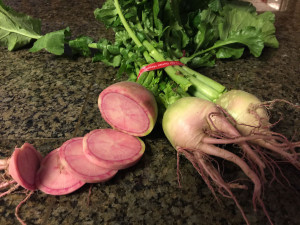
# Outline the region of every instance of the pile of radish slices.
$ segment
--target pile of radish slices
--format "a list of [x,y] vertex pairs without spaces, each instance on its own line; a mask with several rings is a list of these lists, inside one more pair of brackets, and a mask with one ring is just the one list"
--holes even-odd
[[64,195],[75,191],[86,183],[94,183],[107,181],[115,175],[119,169],[124,169],[135,164],[142,156],[145,150],[145,146],[143,142],[140,138],[112,129],[97,129],[99,130],[94,130],[82,137],[73,138],[67,141],[59,148],[51,152],[42,160],[41,165],[36,175],[36,185],[38,189],[48,194],[57,195]]
[[[0,185],[0,189],[8,189],[0,194],[0,198],[15,190],[20,186],[28,190],[28,194],[25,200],[29,198],[33,191],[38,189],[47,194],[54,195],[64,195],[73,192],[81,187],[86,183],[91,183],[104,182],[112,178],[120,169],[124,169],[132,166],[139,161],[145,150],[145,144],[139,137],[149,134],[152,130],[155,124],[157,117],[157,105],[154,96],[144,87],[134,82],[123,81],[112,85],[108,87],[100,93],[98,101],[98,106],[102,116],[106,122],[112,126],[112,128],[100,129],[93,130],[82,137],[76,137],[69,140],[56,149],[47,154],[44,158],[31,144],[26,143],[20,148],[15,148],[15,150],[10,158],[0,160],[0,169],[5,170]],[[25,224],[18,216],[18,209],[24,200],[16,208],[16,216],[21,223]]]

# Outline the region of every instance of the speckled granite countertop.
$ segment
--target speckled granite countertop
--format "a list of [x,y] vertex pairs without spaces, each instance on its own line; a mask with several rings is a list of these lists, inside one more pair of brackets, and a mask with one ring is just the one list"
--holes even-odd
[[[162,134],[160,127],[156,127],[152,134],[144,138],[146,145],[146,151],[140,162],[133,167],[119,172],[113,179],[105,183],[93,185],[88,206],[89,185],[83,186],[80,190],[65,196],[49,196],[37,190],[20,210],[20,216],[29,224],[198,224],[208,225],[245,224],[233,200],[221,198],[222,204],[218,205],[208,188],[189,162],[182,157],[180,168],[183,177],[181,181],[182,187],[178,187],[176,169],[176,153]],[[114,82],[115,70],[100,63],[91,63],[91,59],[83,58],[57,57],[46,52],[30,53],[25,49],[12,52],[0,47],[0,157],[9,156],[16,145],[21,146],[25,141],[31,143],[44,155],[58,147],[66,140],[76,136],[82,136],[91,130],[108,126],[101,118],[96,104],[99,93],[106,87]],[[277,36],[280,43],[280,49],[266,49],[260,58],[246,57],[236,61],[220,61],[215,67],[203,69],[201,72],[224,84],[229,88],[238,88],[254,93],[263,100],[283,99],[300,104],[300,0],[286,0],[287,9],[276,13]],[[93,16],[94,9],[101,6],[101,1],[91,0],[76,0],[72,1],[62,0],[9,0],[9,5],[17,10],[38,18],[42,19],[42,28],[44,33],[64,28],[69,25],[75,36],[84,34],[98,38],[111,35],[102,25],[96,22]],[[276,182],[266,186],[263,199],[275,224],[280,225],[288,224],[293,225],[300,224],[300,197],[299,193],[300,183],[300,172],[290,166],[282,163],[282,171],[290,181],[291,185],[297,192]],[[14,208],[25,197],[22,189],[0,199],[0,225],[17,224],[14,214]],[[278,109],[287,116],[275,129],[281,132],[290,138],[294,136],[299,141],[300,123],[299,114],[283,106]],[[234,191],[252,224],[267,224],[267,220],[261,211],[252,212],[251,187],[249,191]],[[242,176],[241,172],[227,162],[225,173],[233,177]],[[275,119],[280,115],[273,115]],[[277,177],[285,182],[281,176]]]

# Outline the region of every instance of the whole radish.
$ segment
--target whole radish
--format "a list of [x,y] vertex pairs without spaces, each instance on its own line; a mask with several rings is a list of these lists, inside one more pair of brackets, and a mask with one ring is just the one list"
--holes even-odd
[[217,99],[215,103],[222,107],[232,118],[232,124],[238,129],[240,133],[244,136],[252,143],[256,146],[259,147],[259,146],[269,150],[276,155],[281,158],[288,161],[292,164],[298,169],[300,169],[300,162],[298,159],[298,153],[295,152],[296,147],[300,147],[300,142],[296,142],[292,143],[285,137],[281,134],[270,131],[271,126],[268,113],[264,103],[259,100],[256,96],[247,92],[240,90],[232,90],[222,95]]
[[[241,168],[243,172],[247,175],[254,185],[253,200],[255,210],[257,201],[263,209],[270,222],[272,223],[265,208],[264,204],[261,199],[262,183],[259,176],[244,159],[229,151],[221,148],[214,145],[225,141],[228,143],[235,143],[237,139],[241,138],[241,134],[236,129],[227,119],[219,108],[212,102],[195,97],[184,97],[172,104],[165,112],[162,123],[163,129],[166,136],[172,145],[179,153],[183,153],[196,169],[203,178],[212,192],[214,192],[211,181],[217,186],[219,191],[225,196],[227,194],[233,199],[240,210],[247,224],[249,223],[243,211],[231,190],[233,188],[244,188],[244,186],[236,183],[226,183],[222,178],[218,170],[214,168],[210,160],[210,156],[219,157],[232,162]],[[240,140],[237,142],[247,155],[251,149],[246,142]],[[249,156],[253,163],[258,155]],[[257,160],[260,161],[259,157]]]

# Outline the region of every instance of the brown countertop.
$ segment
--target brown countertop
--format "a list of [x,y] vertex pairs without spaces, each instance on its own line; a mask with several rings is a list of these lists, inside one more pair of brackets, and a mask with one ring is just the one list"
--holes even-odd
[[[222,205],[218,204],[204,182],[189,162],[181,156],[180,170],[183,176],[181,181],[182,187],[178,187],[176,169],[176,153],[163,135],[159,126],[148,136],[143,138],[147,151],[136,166],[121,171],[111,180],[105,183],[93,185],[88,206],[89,185],[87,184],[74,193],[63,196],[52,196],[36,191],[30,199],[20,208],[20,217],[30,224],[199,224],[207,225],[244,224],[244,220],[232,200],[221,197]],[[101,63],[92,63],[90,58],[73,58],[66,56],[55,56],[43,51],[36,53],[31,53],[26,49],[10,52],[1,47],[0,52],[0,157],[8,157],[16,145],[20,146],[25,142],[31,143],[44,155],[58,147],[65,141],[73,137],[82,136],[93,129],[109,127],[101,118],[97,105],[97,97],[103,89],[114,82],[116,70]],[[263,100],[284,99],[300,105],[300,0],[286,0],[287,8],[283,11],[276,12],[276,34],[280,44],[279,49],[265,49],[261,57],[255,58],[250,56],[234,61],[226,60],[220,61],[212,68],[201,69],[202,73],[213,78],[231,89],[238,88],[253,93]],[[41,19],[43,33],[70,27],[74,36],[85,34],[96,38],[112,36],[110,32],[94,19],[93,10],[101,6],[102,1],[90,0],[65,1],[61,0],[10,0],[5,3],[17,10]],[[281,164],[283,172],[291,183],[291,188],[279,174],[278,177],[283,183],[274,182],[265,186],[263,199],[272,219],[276,225],[288,224],[293,225],[300,224],[300,188],[300,172],[289,165]],[[300,139],[300,121],[299,112],[291,110],[284,105],[279,105],[278,110],[286,116],[274,129],[291,138]],[[19,189],[11,194],[0,199],[0,224],[17,224],[13,210],[24,197],[23,190]],[[242,190],[234,191],[247,216],[252,224],[267,224],[267,220],[259,207],[255,214],[252,207],[252,188],[249,184],[249,191]],[[241,172],[226,162],[226,173],[233,177],[240,176]],[[267,174],[269,181],[272,174]],[[275,114],[274,119],[280,116]]]

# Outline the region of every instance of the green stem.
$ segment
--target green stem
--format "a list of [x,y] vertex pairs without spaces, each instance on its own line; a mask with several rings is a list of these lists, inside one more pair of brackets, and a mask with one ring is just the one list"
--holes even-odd
[[210,101],[212,100],[206,97],[206,96],[201,93],[203,92],[198,92],[197,90],[192,88],[191,93],[192,91],[192,96],[193,96],[203,99]]
[[[167,74],[168,74],[171,79],[181,86],[181,88],[185,91],[189,90],[187,89],[193,84],[185,78],[182,74],[178,74],[178,70],[176,70],[173,66],[169,66],[165,68],[164,69]],[[150,56],[152,57],[158,62],[162,61],[166,61],[166,58],[155,49],[151,43],[144,39],[143,44],[146,48],[148,51]]]
[[[211,101],[214,101],[219,98],[220,94],[220,93],[215,90],[209,86],[208,86],[204,83],[196,78],[192,76],[191,75],[188,79],[190,80],[193,85],[193,89],[198,92],[205,96]],[[194,92],[194,90],[191,91]]]
[[228,41],[222,41],[221,44],[215,43],[217,44],[215,44],[211,47],[201,51],[197,52],[192,55],[188,57],[182,57],[180,60],[181,62],[186,64],[188,62],[194,58],[198,56],[208,52],[214,49],[221,47],[225,45],[236,43],[236,41],[230,40]]
[[[190,72],[188,69],[188,71],[183,68],[187,66],[179,67],[181,66],[175,66],[175,68],[179,71],[193,84],[189,91],[192,95],[199,97],[200,93],[207,99],[211,101],[216,101],[225,90],[225,87],[217,89],[213,86],[215,85],[218,88],[220,84],[204,76],[197,72],[190,69]],[[196,91],[199,94],[195,95]]]
[[118,0],[114,0],[114,4],[116,8],[117,12],[124,27],[128,33],[129,35],[138,47],[142,47],[143,46],[142,44],[137,37],[133,31],[130,27],[125,18],[121,10],[120,5]]
[[9,30],[11,29],[4,28],[0,26],[0,29],[4,29],[4,30],[9,32],[12,33],[16,33],[21,35],[24,36],[34,39],[38,39],[42,37],[41,35],[30,33],[32,32],[27,32],[24,28],[23,30],[22,28],[23,32],[14,30]]
[[183,66],[182,69],[194,75],[198,79],[207,85],[211,87],[217,91],[221,93],[223,93],[226,89],[226,87],[215,81],[211,79],[210,78],[203,75],[198,72],[195,71],[186,66]]
[[[142,44],[137,37],[130,27],[125,18],[121,10],[121,8],[119,4],[118,0],[115,0],[115,6],[116,8],[121,21],[124,27],[125,28],[129,35],[138,47],[142,47],[143,46]],[[144,57],[148,63],[152,63],[153,61],[151,57],[149,56],[148,52],[144,51],[143,54]],[[142,28],[142,27],[140,23],[138,23],[138,26],[141,30]]]
[[97,43],[92,43],[88,44],[88,47],[91,48],[97,49]]

